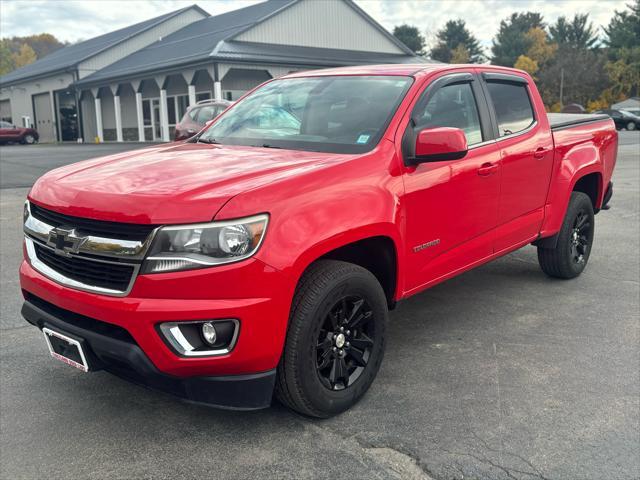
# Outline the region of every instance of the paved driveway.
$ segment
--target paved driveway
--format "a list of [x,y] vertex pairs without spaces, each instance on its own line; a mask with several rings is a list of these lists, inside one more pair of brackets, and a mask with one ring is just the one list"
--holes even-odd
[[327,421],[310,421],[277,406],[255,413],[224,412],[186,404],[127,383],[105,373],[83,374],[50,359],[40,332],[20,319],[20,294],[16,276],[21,254],[21,207],[28,186],[37,175],[55,165],[113,151],[121,146],[5,147],[0,150],[1,193],[0,478],[265,478],[606,479],[626,480],[640,477],[640,266],[639,262],[640,134],[622,132],[612,209],[597,216],[595,245],[588,269],[575,281],[556,281],[546,278],[538,268],[534,247],[528,247],[445,283],[400,304],[391,315],[387,353],[377,381],[363,400],[351,411]]

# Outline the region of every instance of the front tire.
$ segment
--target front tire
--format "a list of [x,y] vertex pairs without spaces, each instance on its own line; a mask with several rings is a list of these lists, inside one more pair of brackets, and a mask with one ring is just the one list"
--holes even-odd
[[626,125],[626,129],[627,131],[631,131],[636,130],[637,127],[635,122],[628,122]]
[[590,198],[582,192],[572,192],[569,204],[562,227],[559,233],[555,248],[548,248],[538,247],[538,259],[541,269],[549,276],[557,278],[568,279],[574,278],[581,274],[587,264],[593,243],[594,233],[594,211]]
[[279,365],[276,386],[276,397],[285,405],[298,412],[311,417],[326,418],[344,411],[353,405],[366,393],[376,376],[383,358],[385,343],[385,331],[388,313],[386,298],[381,285],[373,274],[360,266],[340,261],[320,260],[310,267],[301,279],[293,301],[284,351]]

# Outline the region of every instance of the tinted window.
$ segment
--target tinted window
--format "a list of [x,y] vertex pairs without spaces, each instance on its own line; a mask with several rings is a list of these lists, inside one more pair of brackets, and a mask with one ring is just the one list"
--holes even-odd
[[421,107],[419,102],[413,117],[419,129],[434,127],[449,127],[458,128],[464,131],[468,144],[472,145],[483,141],[478,111],[471,85],[467,83],[444,86],[438,90],[430,99],[427,104]]
[[276,147],[303,150],[339,153],[357,153],[369,151],[377,144],[398,106],[411,84],[412,78],[400,76],[346,76],[298,78],[275,80],[254,91],[226,113],[199,138],[210,139],[223,144]]
[[489,82],[488,87],[490,94],[496,113],[500,137],[519,132],[529,127],[534,121],[534,116],[532,107],[527,90],[526,85],[494,82]]
[[217,114],[218,108],[214,106],[206,106],[201,108],[200,107],[197,117],[196,121],[200,124],[204,125],[207,122],[213,119]]

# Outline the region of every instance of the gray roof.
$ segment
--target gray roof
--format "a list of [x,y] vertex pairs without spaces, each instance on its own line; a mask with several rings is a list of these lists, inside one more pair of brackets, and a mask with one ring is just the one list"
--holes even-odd
[[346,1],[352,6],[377,28],[382,30],[403,50],[409,53],[405,55],[383,54],[342,50],[281,45],[272,45],[233,41],[232,38],[274,15],[299,0],[268,0],[268,1],[194,22],[150,45],[78,81],[76,85],[81,86],[94,85],[114,80],[191,65],[210,63],[213,59],[243,62],[263,62],[300,65],[336,66],[355,64],[420,62],[418,58],[410,54],[408,49],[376,23],[350,0]]
[[224,60],[269,62],[299,65],[338,66],[398,63],[431,63],[427,60],[411,55],[371,52],[324,48],[306,47],[291,45],[281,45],[233,41],[221,41],[211,56]]
[[194,7],[208,16],[209,14],[196,5],[192,5],[115,31],[62,48],[33,63],[20,68],[0,77],[0,85],[5,85],[24,80],[70,69],[79,63],[107,49],[165,21],[170,18]]

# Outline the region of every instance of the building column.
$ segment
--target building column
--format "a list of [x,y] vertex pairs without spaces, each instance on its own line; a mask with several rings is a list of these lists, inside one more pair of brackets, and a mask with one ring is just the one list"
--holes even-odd
[[162,140],[166,142],[170,141],[169,131],[168,116],[167,96],[167,92],[163,87],[160,91],[160,110],[161,124]]
[[135,93],[136,110],[137,118],[138,140],[140,142],[145,142],[144,125],[143,107],[142,94],[140,90],[142,85],[142,80],[134,80],[130,82]]
[[123,142],[122,122],[121,107],[120,97],[118,93],[118,85],[111,85],[110,88],[112,92],[114,101],[114,108],[116,131],[116,142]]
[[222,95],[221,82],[219,81],[215,81],[214,84],[214,99],[217,101],[222,100]]
[[145,141],[144,123],[142,94],[140,92],[136,92],[136,101],[137,121],[138,135],[140,143]]
[[188,88],[189,106],[193,106],[197,103],[196,98],[196,92],[195,85],[188,84]]
[[102,116],[101,105],[101,100],[98,95],[99,89],[95,88],[91,89],[94,99],[96,119],[96,129],[98,141],[100,143],[104,141],[103,130]]

